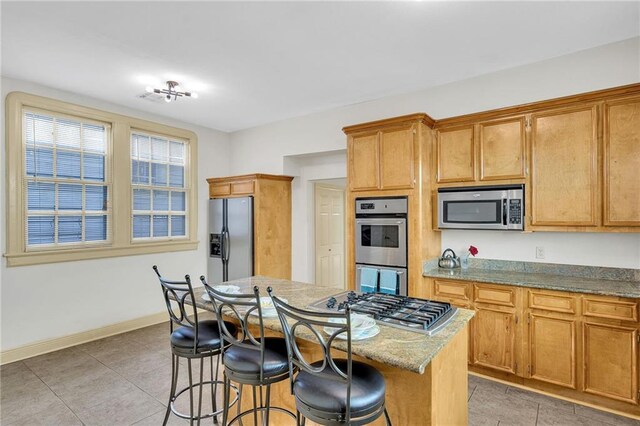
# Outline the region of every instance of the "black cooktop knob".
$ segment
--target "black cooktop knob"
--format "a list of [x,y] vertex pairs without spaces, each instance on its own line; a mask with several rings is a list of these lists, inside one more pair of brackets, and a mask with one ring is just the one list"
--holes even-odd
[[334,307],[337,300],[335,297],[330,297],[327,302],[326,305],[327,308],[332,308]]

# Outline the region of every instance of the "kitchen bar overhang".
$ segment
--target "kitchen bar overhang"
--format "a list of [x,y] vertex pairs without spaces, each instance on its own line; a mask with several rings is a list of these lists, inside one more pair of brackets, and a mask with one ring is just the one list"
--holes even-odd
[[[393,425],[422,425],[467,424],[467,375],[468,323],[475,313],[465,309],[459,309],[456,316],[436,334],[432,336],[382,325],[378,335],[368,340],[352,342],[352,352],[355,359],[371,364],[381,371],[386,381],[386,402]],[[271,286],[275,295],[285,298],[295,307],[305,308],[313,302],[340,292],[339,289],[292,281],[258,276],[227,282],[240,287],[242,293],[250,293],[255,285],[260,288],[260,294],[267,298],[267,287]],[[295,410],[293,397],[287,380],[272,387],[272,405]],[[321,359],[321,347],[314,343],[315,337],[301,335],[304,340],[300,346],[308,359]],[[262,318],[267,335],[281,336],[282,328],[278,318]],[[195,305],[203,310],[212,311],[212,304],[202,298],[204,288],[195,288]],[[347,342],[335,340],[333,346],[334,350],[343,351],[347,349]],[[250,406],[250,398],[244,398],[243,408]],[[250,315],[249,321],[258,325],[258,318]],[[375,424],[384,424],[384,419],[379,419]]]

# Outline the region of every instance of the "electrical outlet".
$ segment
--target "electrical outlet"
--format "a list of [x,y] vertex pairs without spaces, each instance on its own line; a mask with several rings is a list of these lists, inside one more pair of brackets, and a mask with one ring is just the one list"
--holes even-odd
[[536,258],[539,259],[545,259],[545,251],[544,247],[536,247]]

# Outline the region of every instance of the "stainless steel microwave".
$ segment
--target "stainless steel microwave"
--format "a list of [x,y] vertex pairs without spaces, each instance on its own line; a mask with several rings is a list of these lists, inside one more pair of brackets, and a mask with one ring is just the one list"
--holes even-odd
[[457,188],[438,188],[438,228],[443,229],[473,229],[496,230],[513,230],[520,231],[524,230],[524,185],[506,185],[502,186],[467,187]]

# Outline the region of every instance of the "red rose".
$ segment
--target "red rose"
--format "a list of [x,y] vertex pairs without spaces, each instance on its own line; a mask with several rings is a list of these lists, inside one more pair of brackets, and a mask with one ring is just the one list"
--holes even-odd
[[475,257],[478,253],[479,252],[478,250],[475,246],[471,245],[470,244],[469,250],[468,248],[469,253]]

